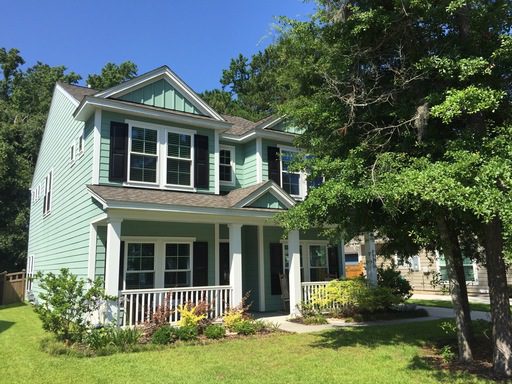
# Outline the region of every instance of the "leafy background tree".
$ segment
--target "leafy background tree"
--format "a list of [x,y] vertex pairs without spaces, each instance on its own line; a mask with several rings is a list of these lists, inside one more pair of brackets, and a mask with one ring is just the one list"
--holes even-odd
[[[59,81],[76,85],[82,77],[74,72],[69,72],[65,66],[52,66],[39,62],[26,69],[21,69],[25,61],[17,48],[8,49],[0,48],[0,66],[2,78],[0,82],[0,204],[2,211],[0,218],[0,271],[17,271],[25,268],[28,233],[28,226],[30,202],[30,185],[55,84]],[[131,62],[126,62],[119,65],[107,63],[99,75],[89,74],[88,80],[93,88],[100,90],[120,83],[136,76],[137,66]]]

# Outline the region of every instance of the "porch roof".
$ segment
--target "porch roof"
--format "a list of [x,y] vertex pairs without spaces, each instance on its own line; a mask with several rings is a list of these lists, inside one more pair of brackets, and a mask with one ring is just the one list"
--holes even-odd
[[100,185],[87,185],[88,189],[95,198],[104,205],[109,206],[113,203],[143,204],[150,204],[191,207],[234,209],[244,208],[248,210],[275,211],[279,209],[245,207],[246,203],[251,197],[275,187],[276,185],[271,181],[267,181],[244,188],[240,188],[233,190],[225,195],[219,195],[200,193],[184,192],[161,190],[127,187],[123,187]]

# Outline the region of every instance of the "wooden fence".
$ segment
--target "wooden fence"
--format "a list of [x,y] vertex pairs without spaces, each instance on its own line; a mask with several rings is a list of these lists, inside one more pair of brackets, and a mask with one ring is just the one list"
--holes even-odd
[[24,270],[20,272],[10,273],[4,272],[0,273],[0,305],[5,305],[24,301],[26,282],[26,274]]

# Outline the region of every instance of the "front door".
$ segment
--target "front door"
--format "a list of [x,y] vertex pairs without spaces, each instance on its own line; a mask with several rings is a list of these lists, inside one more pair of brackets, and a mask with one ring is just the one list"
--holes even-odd
[[220,285],[229,285],[230,266],[230,262],[229,243],[227,242],[220,242],[219,245],[219,281]]

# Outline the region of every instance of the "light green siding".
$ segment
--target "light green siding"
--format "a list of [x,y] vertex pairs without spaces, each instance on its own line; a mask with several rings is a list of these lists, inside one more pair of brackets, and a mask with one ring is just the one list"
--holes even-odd
[[285,207],[280,200],[276,198],[273,194],[272,194],[268,192],[262,196],[252,203],[251,202],[250,207],[257,208],[283,209],[286,209],[286,205]]
[[[53,180],[51,202],[51,213],[43,218],[43,198],[31,204],[28,253],[35,258],[35,271],[56,272],[61,268],[69,268],[71,272],[85,278],[88,272],[88,253],[90,221],[101,213],[101,209],[91,203],[91,198],[86,189],[86,184],[91,184],[92,174],[93,130],[93,118],[85,123],[74,120],[72,116],[76,106],[57,89],[54,94],[32,184],[32,190],[42,183],[49,171],[53,169]],[[70,162],[70,145],[84,129],[84,154],[73,163]]]
[[127,220],[129,221],[123,221],[121,229],[121,236],[128,236],[153,237],[184,237],[195,238],[195,241],[208,243],[208,281],[209,285],[214,285],[215,281],[215,272],[214,268],[215,262],[215,256],[214,249],[215,245],[214,232],[214,224],[208,224],[177,223],[169,222],[160,222],[138,221]]
[[253,185],[257,182],[256,171],[256,141],[252,140],[244,145],[244,153],[245,157],[244,166],[244,171],[243,182],[241,183],[242,187],[246,187],[252,185]]
[[247,304],[253,303],[250,309],[253,311],[258,310],[259,297],[258,266],[258,235],[256,226],[242,226],[242,287],[244,296],[248,292],[249,296]]
[[142,104],[194,114],[201,114],[199,110],[179,92],[175,89],[164,79],[161,79],[121,96],[120,99],[123,100]]
[[169,125],[169,123],[157,120],[131,116],[107,111],[102,111],[101,132],[100,168],[100,184],[120,185],[122,183],[109,181],[109,164],[110,142],[110,125],[112,121],[123,122],[128,119],[155,124],[178,128],[182,128],[196,131],[196,134],[208,136],[209,154],[209,189],[199,189],[200,192],[209,192],[214,193],[215,189],[214,168],[214,153],[215,149],[214,136],[214,131],[210,129],[204,129],[176,124]]

